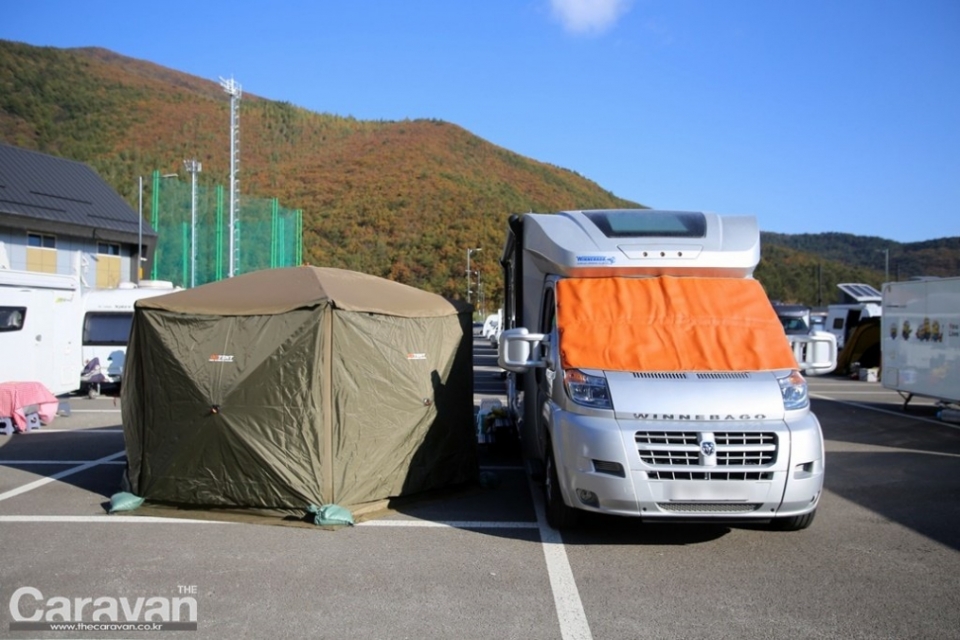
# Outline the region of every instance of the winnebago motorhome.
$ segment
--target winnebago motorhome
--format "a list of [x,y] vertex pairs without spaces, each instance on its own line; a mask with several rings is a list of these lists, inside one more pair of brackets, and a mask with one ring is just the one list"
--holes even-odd
[[905,394],[905,406],[914,395],[933,398],[945,403],[960,403],[960,278],[948,278],[886,283],[883,287],[883,303],[881,342],[882,364],[881,381],[883,387]]
[[811,525],[823,487],[824,450],[820,424],[810,409],[806,383],[766,294],[752,275],[760,256],[760,234],[754,217],[637,209],[564,212],[511,216],[502,260],[505,282],[504,326],[497,359],[508,374],[508,408],[516,421],[523,451],[532,472],[544,479],[548,523],[557,529],[573,525],[581,510],[638,517],[652,521],[723,520],[766,522],[779,529],[798,530]]
[[54,395],[68,394],[77,388],[77,367],[80,360],[80,332],[81,296],[79,279],[73,276],[0,269],[0,370],[0,382],[40,382]]
[[[82,358],[74,364],[74,388],[79,388],[81,393],[96,395],[103,386],[116,386],[120,384],[125,362],[126,349],[133,317],[134,304],[137,300],[170,293],[177,290],[169,281],[142,281],[139,286],[131,284],[117,288],[86,290],[82,296],[83,315],[82,320]],[[99,367],[86,367],[96,359]]]

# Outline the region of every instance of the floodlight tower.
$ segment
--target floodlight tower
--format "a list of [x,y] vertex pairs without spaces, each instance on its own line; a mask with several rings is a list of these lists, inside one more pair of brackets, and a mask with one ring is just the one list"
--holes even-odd
[[230,96],[231,103],[230,137],[230,208],[229,231],[229,262],[228,277],[235,276],[237,235],[236,222],[239,211],[239,189],[237,176],[239,161],[239,109],[242,92],[241,85],[235,81],[232,77],[228,80],[221,77],[220,83],[225,92]]

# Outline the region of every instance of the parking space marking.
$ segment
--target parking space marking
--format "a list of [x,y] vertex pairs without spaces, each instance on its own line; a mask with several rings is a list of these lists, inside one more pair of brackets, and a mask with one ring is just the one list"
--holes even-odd
[[413,527],[436,528],[475,529],[503,528],[508,529],[534,529],[538,528],[537,522],[485,521],[438,521],[416,520],[372,520],[359,523],[357,526],[370,527]]
[[22,466],[45,465],[81,465],[95,463],[105,465],[122,465],[127,463],[121,460],[116,460],[104,462],[85,460],[74,461],[68,460],[0,460],[0,465],[5,466]]
[[70,468],[52,475],[27,484],[0,494],[0,501],[8,499],[22,494],[63,478],[83,471],[126,455],[126,451],[122,450],[108,456]]
[[892,415],[921,421],[954,429],[960,429],[960,425],[953,424],[943,421],[931,419],[923,416],[912,415],[902,411],[894,411],[855,402],[842,400],[821,394],[811,393],[809,397],[835,402],[846,405]]
[[542,494],[534,484],[532,478],[527,478],[533,499],[541,541],[561,632],[561,637],[565,640],[592,640],[592,636],[560,533],[549,526],[546,521]]
[[100,515],[96,516],[90,515],[62,516],[38,515],[9,515],[0,517],[0,523],[144,523],[155,524],[159,523],[198,524],[237,524],[232,522],[223,521],[175,518],[147,516]]
[[123,433],[122,429],[111,428],[75,429],[56,429],[45,428],[41,429],[36,429],[28,431],[21,435],[36,435],[46,433],[93,433],[97,434],[110,433]]

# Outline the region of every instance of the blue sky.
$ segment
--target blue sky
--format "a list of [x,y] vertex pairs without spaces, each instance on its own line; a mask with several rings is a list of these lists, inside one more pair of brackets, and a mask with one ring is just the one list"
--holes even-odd
[[250,93],[317,111],[367,120],[439,119],[456,124],[493,143],[529,157],[576,171],[617,195],[654,207],[756,215],[762,230],[786,233],[846,232],[908,242],[960,235],[960,2],[952,0],[372,0],[150,2],[35,0],[5,3],[0,10],[0,38],[58,48],[97,46],[215,81],[232,76]]

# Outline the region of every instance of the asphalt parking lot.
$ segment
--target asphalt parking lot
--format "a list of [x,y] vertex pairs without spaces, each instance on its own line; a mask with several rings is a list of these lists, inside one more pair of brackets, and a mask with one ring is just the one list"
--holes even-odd
[[[629,519],[588,517],[580,529],[561,535],[545,526],[539,488],[530,483],[514,449],[483,446],[482,464],[499,482],[412,502],[383,517],[336,530],[106,514],[109,497],[119,489],[124,457],[118,398],[73,398],[71,414],[28,434],[0,437],[0,638],[158,638],[156,631],[41,631],[11,627],[10,603],[16,593],[21,614],[75,607],[88,597],[87,615],[98,598],[145,602],[147,608],[179,598],[196,602],[196,630],[164,631],[159,637],[226,638],[781,638],[960,638],[960,426],[936,421],[932,403],[916,398],[905,413],[899,396],[878,384],[827,376],[809,380],[813,404],[827,439],[826,488],[815,523],[805,531],[781,534],[747,526],[647,525]],[[475,400],[502,397],[502,384],[491,347],[479,339],[475,345]]]

